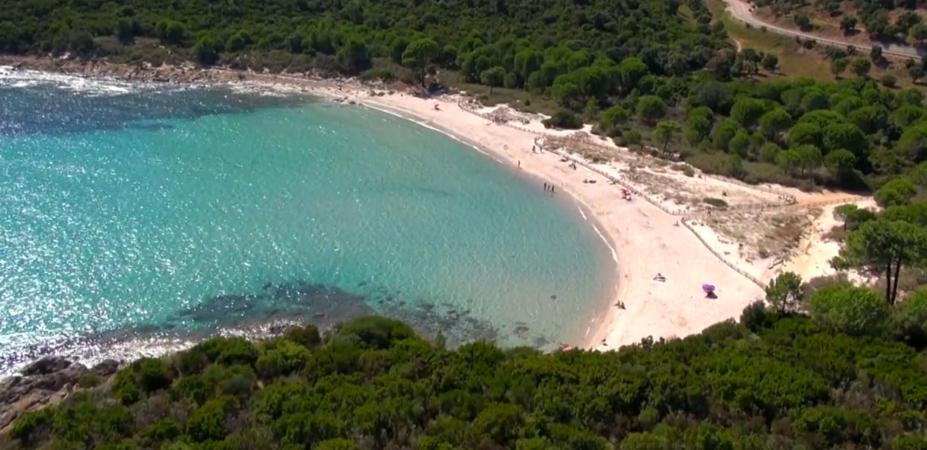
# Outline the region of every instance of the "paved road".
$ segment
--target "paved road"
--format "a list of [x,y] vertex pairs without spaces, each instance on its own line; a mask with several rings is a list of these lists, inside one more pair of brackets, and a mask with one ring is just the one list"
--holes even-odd
[[845,48],[850,46],[868,52],[874,44],[883,48],[883,54],[893,56],[905,58],[918,58],[925,53],[915,47],[886,43],[858,44],[839,39],[828,38],[808,33],[795,29],[787,28],[769,23],[753,15],[750,4],[742,0],[724,0],[727,5],[727,11],[736,19],[757,28],[765,27],[769,31],[782,35],[794,37],[799,36],[805,39],[811,39],[823,44]]

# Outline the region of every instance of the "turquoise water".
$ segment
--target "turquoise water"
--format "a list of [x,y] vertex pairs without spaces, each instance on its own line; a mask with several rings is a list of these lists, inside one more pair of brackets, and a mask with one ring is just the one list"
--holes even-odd
[[546,195],[537,181],[517,174],[481,154],[438,133],[378,111],[303,98],[277,98],[213,88],[165,93],[149,89],[92,95],[42,83],[0,89],[0,171],[0,354],[41,353],[41,348],[126,330],[134,332],[212,330],[244,321],[291,317],[320,321],[345,314],[373,311],[403,318],[459,339],[486,337],[507,345],[547,346],[580,341],[590,317],[602,310],[610,262],[602,242],[569,201]]

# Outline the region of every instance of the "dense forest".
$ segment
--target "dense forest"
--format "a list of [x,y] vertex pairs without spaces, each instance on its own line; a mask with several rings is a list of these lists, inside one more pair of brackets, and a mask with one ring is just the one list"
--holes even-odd
[[450,351],[418,338],[407,325],[374,316],[355,320],[322,337],[313,327],[297,328],[274,340],[253,343],[241,338],[217,338],[165,358],[138,360],[105,382],[90,375],[80,383],[88,387],[57,406],[26,414],[15,423],[10,439],[0,445],[11,448],[102,449],[376,449],[399,448],[434,449],[718,449],[927,448],[925,409],[927,405],[927,333],[927,292],[915,293],[894,309],[869,290],[835,283],[805,293],[811,318],[757,303],[745,309],[740,323],[721,323],[687,339],[642,343],[609,353],[574,351],[545,354],[526,348],[503,350],[479,341]]
[[[899,90],[883,79],[883,86],[869,78],[870,59],[833,49],[833,72],[841,81],[762,79],[777,73],[777,56],[748,49],[735,52],[721,23],[715,23],[702,1],[447,0],[443,1],[383,0],[199,0],[166,2],[81,0],[0,0],[0,52],[79,55],[139,63],[189,59],[202,63],[276,70],[338,72],[425,84],[428,74],[452,73],[459,82],[502,87],[551,100],[559,111],[548,124],[572,128],[584,121],[598,124],[595,131],[633,148],[647,142],[669,157],[685,159],[702,169],[747,180],[852,188],[877,187],[895,175],[908,173],[927,157],[927,117],[919,90]],[[923,63],[911,61],[909,71],[915,80],[924,74]]]

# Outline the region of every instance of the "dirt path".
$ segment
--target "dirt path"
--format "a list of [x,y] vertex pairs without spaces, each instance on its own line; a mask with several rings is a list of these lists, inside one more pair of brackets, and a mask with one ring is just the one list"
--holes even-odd
[[882,47],[884,55],[905,58],[918,58],[924,53],[915,47],[889,43],[871,42],[867,44],[853,43],[845,40],[825,37],[773,24],[756,17],[751,10],[751,4],[742,0],[723,0],[727,5],[726,9],[735,19],[757,28],[764,28],[770,31],[781,35],[811,39],[824,44],[844,48],[852,46],[859,50],[870,51],[873,46]]

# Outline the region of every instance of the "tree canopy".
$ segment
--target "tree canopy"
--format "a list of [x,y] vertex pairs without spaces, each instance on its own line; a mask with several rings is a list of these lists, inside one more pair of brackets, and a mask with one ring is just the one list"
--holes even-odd
[[922,448],[927,442],[923,409],[927,404],[925,354],[903,337],[923,330],[923,303],[920,293],[897,318],[887,319],[888,306],[868,290],[838,285],[817,291],[811,299],[814,318],[768,310],[757,304],[746,309],[741,324],[725,321],[686,339],[655,342],[651,340],[613,352],[568,351],[545,354],[525,348],[503,350],[479,341],[449,350],[418,338],[409,327],[392,320],[369,316],[346,324],[323,337],[312,327],[298,328],[279,338],[255,343],[238,338],[216,338],[174,355],[138,360],[116,374],[112,382],[68,396],[61,404],[22,415],[12,427],[10,448],[320,449],[443,448],[586,449],[883,448]]

